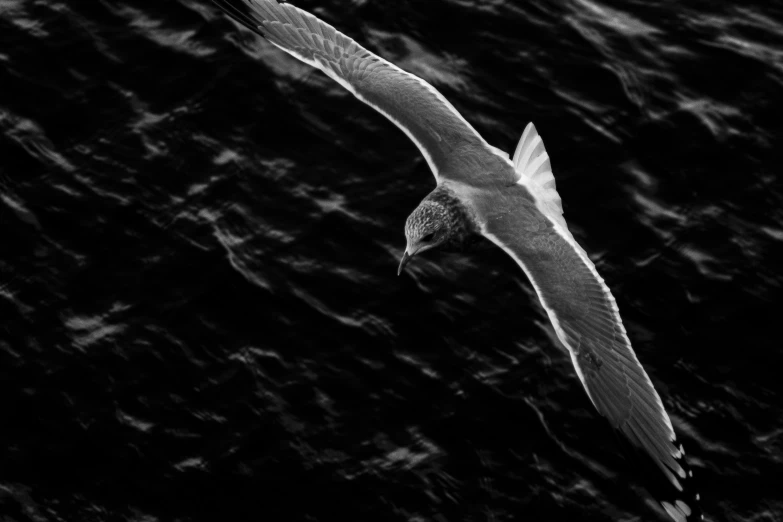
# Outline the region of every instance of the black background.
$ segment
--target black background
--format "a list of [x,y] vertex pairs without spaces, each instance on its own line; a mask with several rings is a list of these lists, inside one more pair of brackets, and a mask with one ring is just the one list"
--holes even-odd
[[[524,275],[501,251],[424,256],[397,278],[405,217],[434,185],[426,163],[404,133],[325,77],[229,22],[208,1],[55,2],[8,0],[0,4],[0,518],[10,521],[158,521],[286,520],[403,521],[664,520],[591,405]],[[548,148],[569,226],[613,291],[637,353],[663,398],[698,478],[707,520],[776,520],[783,510],[783,395],[779,325],[782,247],[779,137],[783,75],[783,16],[771,3],[538,1],[301,1],[297,4],[438,88],[493,145],[512,152],[527,121],[534,121]]]

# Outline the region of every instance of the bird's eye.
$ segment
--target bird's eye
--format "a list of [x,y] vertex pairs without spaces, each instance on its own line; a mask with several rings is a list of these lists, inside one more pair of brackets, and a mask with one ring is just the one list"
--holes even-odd
[[434,233],[429,233],[421,238],[421,241],[424,242],[431,242],[434,237]]

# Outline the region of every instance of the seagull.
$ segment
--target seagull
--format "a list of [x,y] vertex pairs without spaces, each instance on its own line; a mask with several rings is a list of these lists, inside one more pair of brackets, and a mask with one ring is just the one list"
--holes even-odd
[[225,13],[278,48],[322,72],[396,124],[418,147],[435,176],[436,188],[425,197],[405,222],[406,247],[398,267],[398,275],[413,258],[435,248],[452,248],[480,235],[506,252],[526,274],[554,328],[557,337],[568,350],[578,376],[596,410],[637,450],[650,458],[667,487],[658,496],[662,509],[676,522],[703,519],[692,484],[692,474],[659,395],[633,351],[614,298],[590,259],[567,228],[550,161],[541,137],[532,123],[528,124],[512,156],[487,143],[443,95],[423,79],[405,71],[368,50],[317,17],[290,4],[269,0],[213,0]]

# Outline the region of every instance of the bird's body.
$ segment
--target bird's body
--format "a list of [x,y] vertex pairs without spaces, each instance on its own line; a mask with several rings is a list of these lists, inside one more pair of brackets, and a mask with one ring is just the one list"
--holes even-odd
[[482,241],[494,243],[512,257],[528,276],[558,337],[569,352],[579,378],[595,408],[636,448],[652,459],[669,488],[659,493],[660,504],[673,520],[681,522],[699,519],[698,496],[692,489],[691,473],[662,402],[632,349],[613,296],[589,258],[568,230],[544,143],[531,123],[526,128],[513,157],[488,144],[442,95],[430,85],[367,50],[323,21],[293,6],[272,0],[213,0],[232,17],[290,55],[317,68],[395,123],[419,148],[436,178],[436,187],[409,216],[405,226],[407,245],[399,270],[413,257],[433,248],[462,250]]

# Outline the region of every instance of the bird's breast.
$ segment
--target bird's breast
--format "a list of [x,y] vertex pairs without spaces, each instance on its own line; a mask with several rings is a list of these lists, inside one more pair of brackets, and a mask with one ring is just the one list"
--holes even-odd
[[447,252],[466,253],[486,250],[495,246],[494,244],[479,233],[471,231],[466,231],[465,233],[451,238],[441,246],[441,250]]

